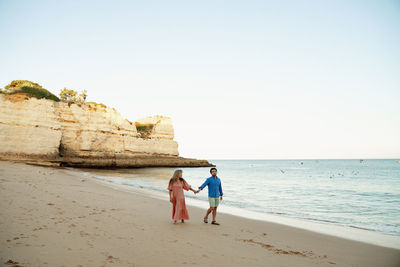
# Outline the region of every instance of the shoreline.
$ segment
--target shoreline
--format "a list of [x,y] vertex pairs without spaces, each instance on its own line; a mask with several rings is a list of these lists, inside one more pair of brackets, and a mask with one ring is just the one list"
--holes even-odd
[[[295,218],[263,213],[224,205],[222,201],[218,210],[218,214],[224,214],[228,215],[256,221],[273,223],[286,226],[334,237],[342,238],[351,241],[356,241],[378,246],[400,250],[400,237],[386,234],[367,229],[346,226],[335,224],[330,222],[324,223],[321,221],[313,221],[299,218]],[[163,194],[162,192],[146,188],[139,188],[132,185],[119,184],[111,181],[88,176],[88,178],[100,183],[118,190],[124,190],[131,193],[138,194],[143,196],[162,200],[168,202],[168,193]],[[204,210],[208,209],[208,203],[204,201],[194,198],[186,197],[186,205],[198,209]]]
[[[247,219],[274,223],[327,235],[370,244],[389,248],[400,249],[400,237],[368,229],[337,224],[333,222],[316,221],[280,215],[264,213],[257,211],[247,210],[242,208],[224,205],[223,200],[219,206],[218,213],[227,214],[240,217]],[[89,172],[70,168],[69,170],[77,173],[81,172],[84,176],[107,186],[114,187],[134,193],[138,193],[144,196],[152,197],[157,199],[161,199],[168,202],[168,193],[160,190],[138,186],[131,184],[122,184],[114,182],[116,178],[97,175]],[[195,198],[190,192],[186,197],[186,205],[202,209],[208,209],[208,202]]]
[[88,179],[64,168],[43,167],[12,162],[0,161],[0,196],[1,200],[0,257],[3,263],[9,260],[16,262],[23,266],[59,266],[63,265],[104,266],[116,265],[129,266],[190,265],[213,266],[397,266],[400,262],[400,250],[388,248],[299,229],[272,222],[259,221],[222,213],[218,214],[217,220],[221,223],[220,227],[202,223],[204,209],[188,206],[190,220],[184,224],[173,225],[171,218],[171,207],[169,202],[128,190],[122,190],[115,185],[106,186],[93,178]]

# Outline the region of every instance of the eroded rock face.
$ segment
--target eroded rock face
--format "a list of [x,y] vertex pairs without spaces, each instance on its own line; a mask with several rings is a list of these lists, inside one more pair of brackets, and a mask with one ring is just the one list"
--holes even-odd
[[[123,118],[115,109],[107,107],[101,104],[89,103],[80,105],[43,99],[30,98],[23,94],[8,95],[0,94],[0,159],[11,160],[30,160],[71,166],[90,167],[130,167],[153,166],[210,166],[209,162],[192,159],[186,159],[178,157],[178,144],[173,140],[174,134],[171,118],[160,116],[148,117],[140,120],[135,124]],[[148,131],[143,139],[142,131],[137,132],[137,126],[146,125]]]
[[61,135],[61,124],[57,112],[57,102],[43,99],[30,98],[23,94],[8,95],[0,94],[0,151],[1,157],[24,158],[30,158],[28,157],[53,159],[58,158]]

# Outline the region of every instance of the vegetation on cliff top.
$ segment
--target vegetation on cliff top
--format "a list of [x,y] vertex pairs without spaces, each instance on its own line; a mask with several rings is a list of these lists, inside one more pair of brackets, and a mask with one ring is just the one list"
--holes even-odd
[[10,84],[6,85],[2,91],[0,88],[0,93],[7,94],[25,93],[26,94],[31,97],[34,97],[39,99],[44,98],[53,100],[57,102],[61,100],[58,97],[47,90],[40,85],[36,83],[26,80],[13,80]]
[[87,91],[85,90],[83,90],[78,96],[78,92],[75,91],[70,89],[65,88],[63,89],[62,89],[59,95],[60,95],[61,100],[68,102],[75,103],[84,103],[86,100],[87,95]]
[[73,90],[65,88],[61,90],[58,97],[46,89],[39,84],[28,80],[13,80],[10,84],[6,85],[3,90],[0,87],[0,93],[6,94],[10,95],[20,93],[24,93],[31,97],[34,97],[39,99],[43,98],[48,99],[55,101],[62,101],[70,103],[74,103],[78,104],[85,103],[87,95],[87,91],[83,90],[80,94]]

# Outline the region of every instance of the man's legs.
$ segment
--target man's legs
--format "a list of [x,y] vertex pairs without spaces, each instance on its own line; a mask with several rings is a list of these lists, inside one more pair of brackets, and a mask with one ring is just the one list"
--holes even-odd
[[212,211],[213,222],[214,221],[216,221],[216,215],[217,207],[214,207]]
[[219,199],[217,198],[209,198],[210,206],[210,207],[207,211],[206,215],[204,219],[204,222],[207,222],[208,217],[211,212],[212,214],[212,220],[214,223],[216,219],[216,215],[217,207],[219,203]]
[[213,211],[213,207],[210,207],[207,211],[205,218],[208,218],[209,214]]
[[205,218],[208,218],[209,214],[212,213],[212,216],[214,222],[216,218],[216,209],[218,208],[214,207],[210,207],[207,211]]
[[209,199],[210,208],[208,209],[206,215],[204,219],[205,219],[205,223],[206,221],[207,220],[209,215],[213,210],[214,209],[213,207],[215,206],[214,201],[214,199],[209,197],[208,199]]

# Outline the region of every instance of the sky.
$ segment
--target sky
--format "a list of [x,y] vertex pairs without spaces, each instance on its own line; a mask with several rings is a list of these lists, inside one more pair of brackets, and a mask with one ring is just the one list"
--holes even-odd
[[115,108],[130,121],[157,114],[171,117],[181,156],[205,159],[271,159],[400,158],[400,1],[389,0],[363,1],[344,0],[332,1],[108,1],[41,1],[0,0],[0,88],[17,79],[35,81],[56,95],[65,87],[77,91],[88,90],[88,100],[102,103]]

